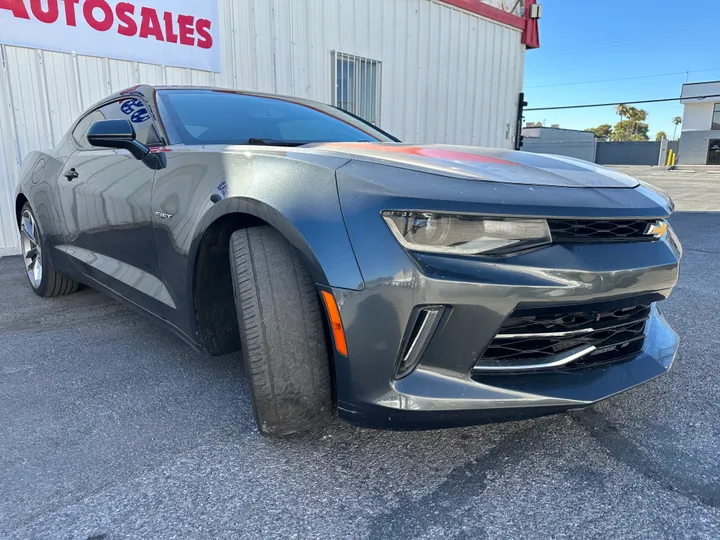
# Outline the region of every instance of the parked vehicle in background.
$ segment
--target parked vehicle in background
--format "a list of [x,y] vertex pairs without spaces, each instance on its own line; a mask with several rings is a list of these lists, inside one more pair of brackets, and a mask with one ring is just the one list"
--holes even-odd
[[83,114],[56,148],[27,157],[15,202],[31,289],[45,297],[74,292],[80,282],[106,292],[166,325],[197,349],[213,356],[243,350],[258,428],[263,434],[282,435],[318,426],[336,411],[341,419],[358,425],[389,428],[438,428],[554,413],[583,407],[668,372],[677,350],[677,338],[656,308],[676,284],[681,247],[666,220],[674,207],[667,196],[625,175],[575,159],[483,148],[403,144],[375,126],[333,107],[294,98],[205,88],[140,86],[108,97]]

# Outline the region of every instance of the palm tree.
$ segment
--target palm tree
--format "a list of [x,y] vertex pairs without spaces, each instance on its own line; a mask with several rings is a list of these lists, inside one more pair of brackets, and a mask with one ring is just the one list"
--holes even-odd
[[631,139],[634,138],[637,133],[639,123],[643,122],[647,119],[648,113],[644,110],[633,107],[629,107],[627,113],[626,113],[628,118],[631,122]]
[[673,123],[675,127],[674,126],[673,140],[676,140],[676,133],[678,125],[682,124],[682,118],[679,116],[677,116],[672,119],[672,123]]
[[656,135],[656,141],[662,141],[663,139],[667,139],[667,134],[663,131],[658,131]]
[[616,107],[616,111],[618,115],[619,115],[621,119],[620,122],[622,122],[624,117],[628,115],[629,111],[629,107],[625,104],[618,104]]

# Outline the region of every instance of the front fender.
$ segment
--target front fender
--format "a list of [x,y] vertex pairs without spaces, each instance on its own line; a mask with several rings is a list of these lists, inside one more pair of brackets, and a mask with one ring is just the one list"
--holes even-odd
[[285,150],[253,148],[252,152],[235,148],[174,147],[166,149],[167,166],[156,172],[152,197],[153,226],[160,273],[177,308],[161,315],[192,336],[196,307],[193,301],[196,264],[204,236],[219,221],[238,214],[238,226],[242,226],[242,215],[261,220],[274,227],[297,248],[316,282],[331,287],[358,290],[364,288],[364,282],[351,245],[340,208],[335,171],[348,160]]
[[[228,197],[212,205],[198,223],[189,253],[190,260],[195,260],[203,236],[212,224],[225,216],[232,214],[241,214],[259,219],[278,230],[300,253],[314,281],[322,285],[347,289],[362,290],[364,285],[344,224],[335,193],[334,200],[329,196],[326,208],[318,215],[313,213],[305,212],[299,204],[287,207],[282,212],[266,202],[244,197]],[[337,205],[337,213],[332,209]]]

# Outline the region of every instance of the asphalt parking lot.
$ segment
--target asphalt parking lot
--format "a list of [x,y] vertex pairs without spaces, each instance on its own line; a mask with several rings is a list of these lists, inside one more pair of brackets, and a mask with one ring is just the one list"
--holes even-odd
[[105,296],[88,289],[64,298],[43,300],[31,293],[17,256],[0,260],[0,539],[237,538],[429,538],[458,539],[503,538],[720,538],[720,326],[716,312],[720,303],[720,212],[720,175],[695,178],[687,183],[655,168],[632,171],[674,194],[680,210],[671,221],[685,247],[681,280],[662,311],[681,336],[680,353],[669,375],[580,412],[528,421],[446,431],[401,433],[362,430],[334,422],[321,431],[282,440],[265,440],[254,428],[244,373],[237,354],[209,360],[196,353],[176,337]]
[[657,186],[671,194],[676,204],[676,211],[720,211],[720,170],[708,171],[701,168],[686,168],[669,171],[662,167],[634,166],[613,166],[612,168],[630,175]]

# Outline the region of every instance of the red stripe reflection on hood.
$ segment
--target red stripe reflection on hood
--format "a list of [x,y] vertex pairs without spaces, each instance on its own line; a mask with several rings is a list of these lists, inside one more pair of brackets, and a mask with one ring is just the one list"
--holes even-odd
[[323,146],[333,146],[357,149],[362,149],[384,153],[389,153],[413,155],[441,160],[452,161],[465,161],[491,163],[515,166],[519,166],[518,163],[498,158],[477,154],[439,148],[431,148],[416,146],[374,144],[358,142],[359,143],[328,143]]

